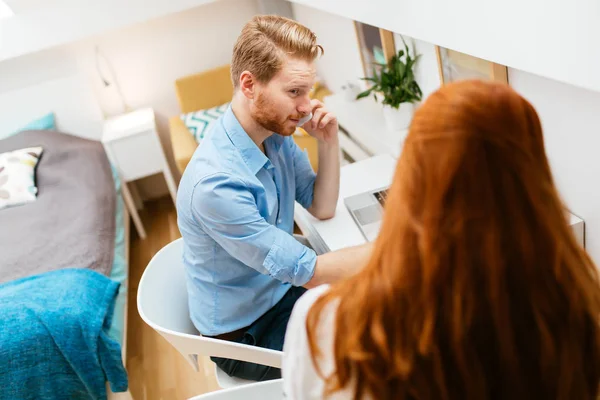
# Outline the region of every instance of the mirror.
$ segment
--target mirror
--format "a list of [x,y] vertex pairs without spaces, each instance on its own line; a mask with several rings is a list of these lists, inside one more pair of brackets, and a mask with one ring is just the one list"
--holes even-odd
[[372,77],[374,67],[377,72],[380,69],[373,63],[385,64],[395,53],[395,46],[392,32],[367,24],[355,21],[354,24],[364,72],[364,77]]
[[507,67],[463,53],[437,46],[436,51],[438,62],[438,66],[440,77],[442,84],[468,79],[476,79],[489,80],[504,83],[508,83]]

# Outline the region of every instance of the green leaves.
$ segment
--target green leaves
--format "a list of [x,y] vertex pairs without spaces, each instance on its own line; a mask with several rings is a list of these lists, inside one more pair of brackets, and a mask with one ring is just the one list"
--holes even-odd
[[377,94],[383,95],[383,99],[382,103],[398,109],[402,103],[413,103],[421,100],[422,96],[421,90],[415,79],[414,72],[414,68],[420,56],[420,55],[411,56],[409,48],[403,38],[404,50],[399,50],[398,54],[394,55],[391,59],[388,64],[374,64],[380,67],[380,73],[373,66],[373,77],[360,78],[373,83],[369,89],[357,95],[356,99],[362,99],[372,94],[377,102]]
[[361,99],[367,97],[371,94],[372,90],[370,89],[368,90],[363,92],[359,94],[358,94],[356,99]]

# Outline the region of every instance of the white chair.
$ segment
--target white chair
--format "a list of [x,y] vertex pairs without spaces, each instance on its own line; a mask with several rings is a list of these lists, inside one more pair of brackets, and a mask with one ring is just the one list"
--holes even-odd
[[227,389],[193,397],[187,400],[259,400],[281,400],[283,397],[283,392],[282,379],[253,383],[239,387]]
[[[181,238],[170,243],[160,250],[151,260],[143,274],[138,287],[137,302],[138,312],[143,320],[160,334],[184,356],[197,372],[199,369],[197,355],[220,357],[250,362],[280,368],[282,361],[282,352],[228,341],[202,337],[195,328],[189,316],[188,299],[185,270],[182,259],[183,243]],[[215,365],[217,381],[220,387],[225,388],[249,384],[254,382],[230,377]]]

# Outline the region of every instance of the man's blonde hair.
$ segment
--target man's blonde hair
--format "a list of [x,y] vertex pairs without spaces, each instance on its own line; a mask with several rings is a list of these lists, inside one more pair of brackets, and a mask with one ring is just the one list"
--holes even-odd
[[245,25],[234,47],[231,66],[231,76],[234,88],[238,89],[240,74],[246,70],[252,73],[259,82],[266,83],[281,69],[286,55],[312,61],[324,53],[323,48],[316,43],[316,36],[311,30],[295,21],[284,17],[272,15],[256,16]]

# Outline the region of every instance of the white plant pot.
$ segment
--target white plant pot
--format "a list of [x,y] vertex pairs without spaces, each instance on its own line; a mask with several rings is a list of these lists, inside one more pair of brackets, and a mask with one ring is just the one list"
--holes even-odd
[[402,103],[398,109],[395,109],[390,106],[386,105],[383,106],[383,113],[386,125],[388,130],[394,132],[405,130],[409,127],[413,114],[414,108],[412,103]]

